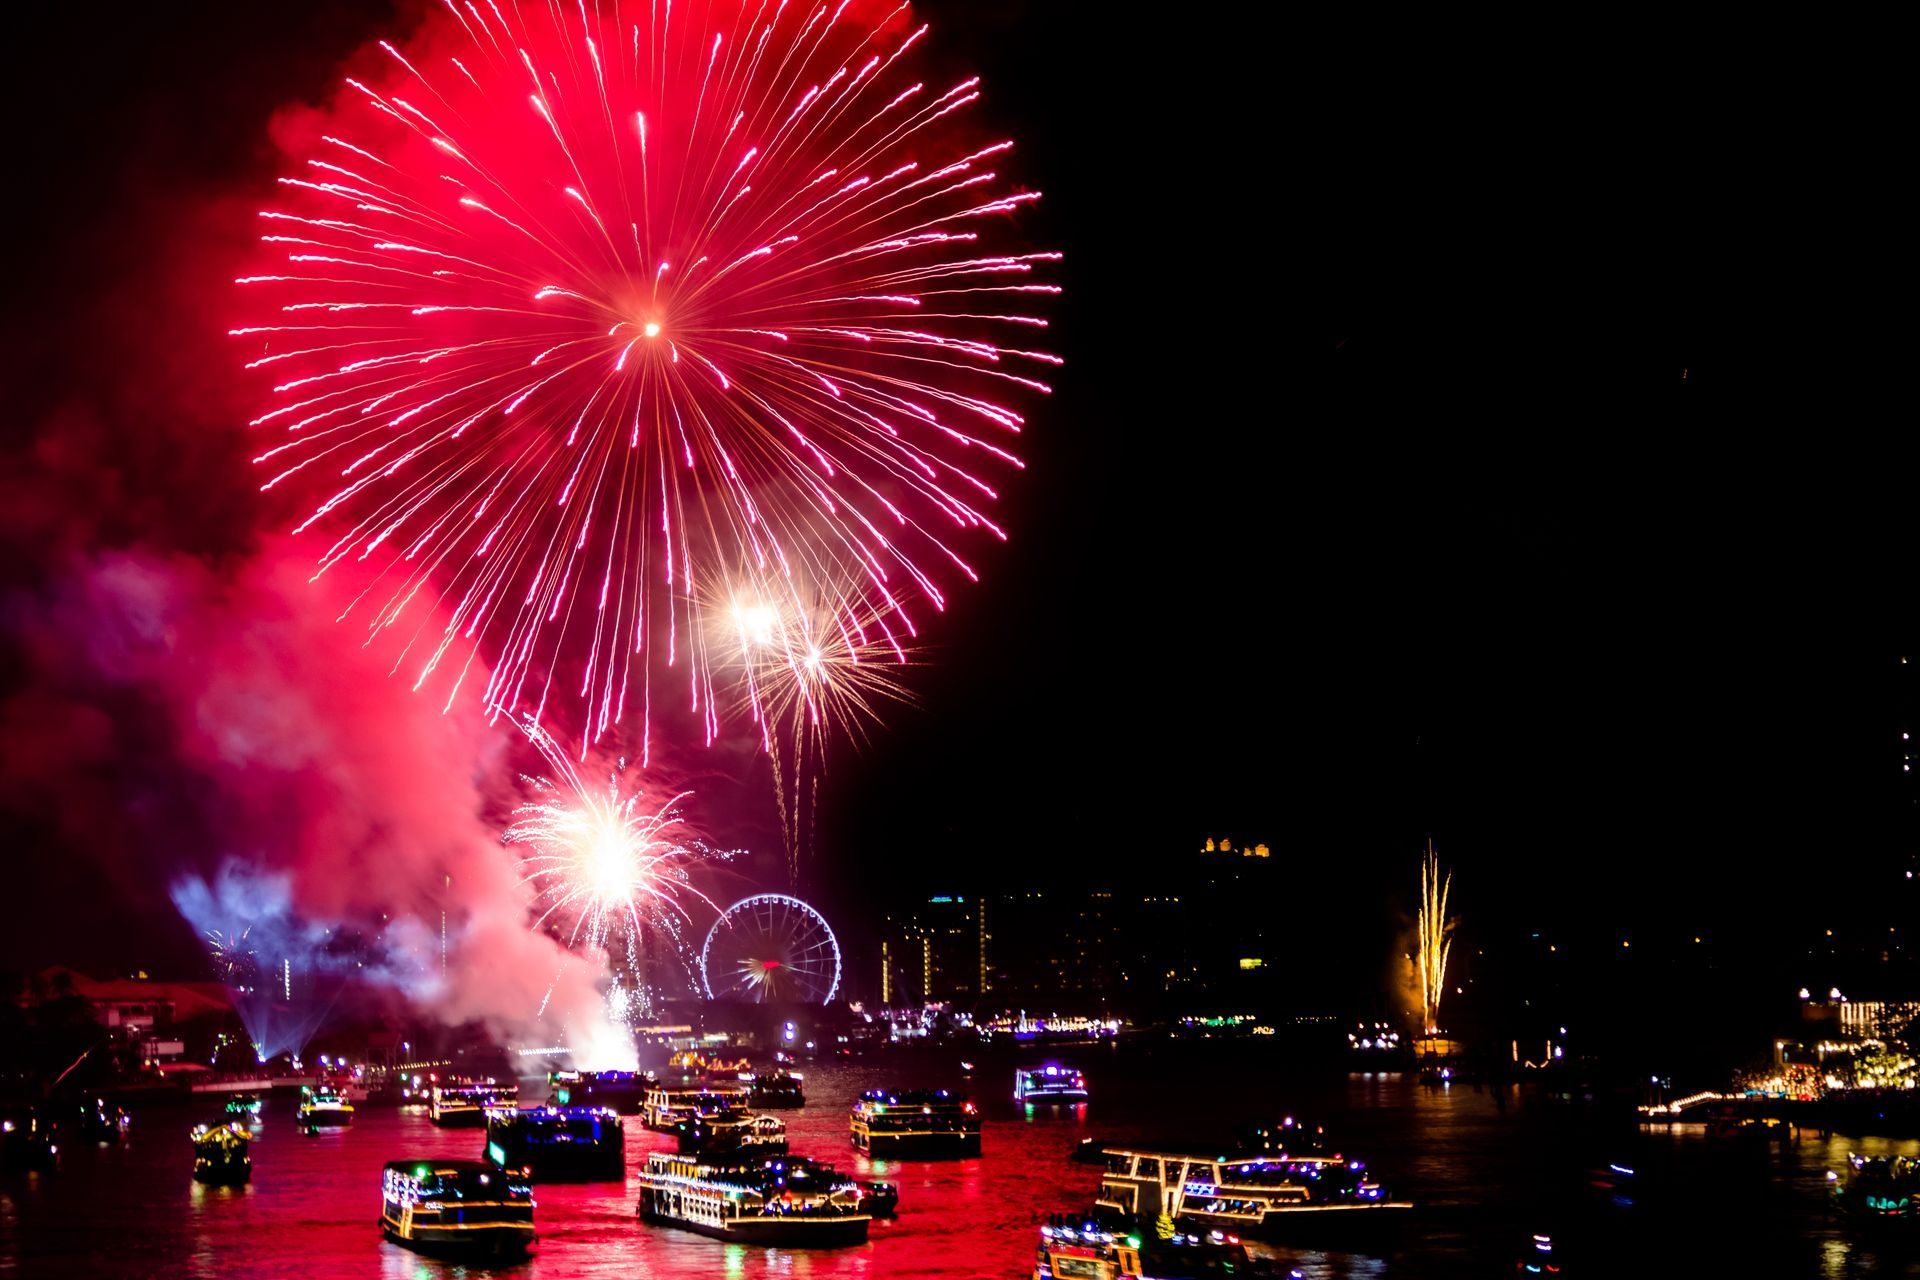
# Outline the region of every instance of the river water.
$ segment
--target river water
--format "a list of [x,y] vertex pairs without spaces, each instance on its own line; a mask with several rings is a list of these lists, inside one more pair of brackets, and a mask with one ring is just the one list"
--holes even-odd
[[[533,1280],[562,1277],[1021,1277],[1030,1275],[1037,1224],[1048,1212],[1087,1206],[1099,1171],[1066,1158],[1081,1139],[1212,1134],[1243,1117],[1292,1113],[1324,1123],[1347,1154],[1366,1158],[1395,1196],[1420,1206],[1400,1230],[1339,1251],[1274,1248],[1269,1253],[1310,1278],[1509,1276],[1533,1232],[1553,1235],[1565,1276],[1857,1277],[1920,1274],[1896,1241],[1859,1242],[1826,1214],[1824,1174],[1853,1150],[1920,1154],[1920,1143],[1808,1137],[1784,1146],[1711,1139],[1698,1130],[1640,1132],[1623,1117],[1533,1091],[1496,1095],[1461,1085],[1434,1090],[1400,1075],[1301,1072],[1189,1049],[1065,1050],[1052,1056],[1087,1070],[1095,1096],[1084,1112],[1021,1112],[1011,1101],[1012,1058],[998,1058],[964,1079],[957,1059],[921,1050],[807,1069],[808,1106],[785,1113],[794,1150],[901,1186],[900,1218],[876,1223],[866,1246],[818,1252],[753,1249],[636,1221],[631,1169],[671,1142],[628,1119],[629,1182],[539,1186],[537,1255],[498,1273]],[[0,1276],[63,1277],[370,1277],[417,1280],[490,1274],[483,1269],[425,1258],[382,1240],[376,1227],[380,1166],[390,1158],[479,1156],[480,1131],[436,1129],[421,1112],[362,1106],[351,1129],[306,1138],[295,1131],[290,1097],[270,1102],[246,1189],[205,1189],[190,1181],[190,1124],[216,1118],[216,1104],[143,1109],[123,1146],[66,1150],[58,1173],[0,1179]],[[862,1089],[915,1084],[963,1086],[975,1094],[985,1113],[982,1159],[944,1162],[867,1161],[847,1145],[846,1108]],[[1635,1170],[1631,1178],[1595,1176],[1612,1164]]]

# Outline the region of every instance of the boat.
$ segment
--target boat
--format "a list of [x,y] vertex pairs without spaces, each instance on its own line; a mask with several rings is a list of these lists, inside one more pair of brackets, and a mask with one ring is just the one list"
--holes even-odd
[[388,1239],[423,1252],[451,1252],[508,1257],[525,1253],[535,1243],[534,1202],[531,1184],[517,1172],[472,1160],[403,1160],[386,1163],[383,1174],[381,1228]]
[[751,1071],[751,1063],[745,1058],[731,1060],[708,1057],[696,1051],[683,1051],[670,1056],[668,1064],[669,1072],[684,1080],[704,1080],[712,1082],[730,1082],[742,1078]]
[[943,1090],[876,1090],[864,1092],[850,1111],[850,1134],[852,1145],[873,1157],[952,1156],[976,1156],[980,1154],[980,1119],[977,1108],[964,1094]]
[[646,1127],[657,1130],[670,1130],[679,1120],[701,1114],[715,1115],[731,1110],[745,1111],[747,1107],[748,1091],[738,1084],[724,1085],[692,1083],[657,1085],[647,1092],[641,1114]]
[[862,1181],[860,1185],[863,1195],[863,1203],[872,1217],[890,1219],[897,1216],[899,1192],[897,1185],[881,1181]]
[[650,1154],[647,1167],[640,1175],[638,1213],[642,1220],[677,1227],[728,1241],[773,1246],[833,1246],[863,1243],[867,1238],[872,1215],[866,1210],[860,1185],[829,1167],[798,1156],[735,1164],[714,1164],[675,1154]]
[[262,1115],[265,1103],[258,1093],[243,1092],[230,1095],[225,1104],[225,1112],[229,1115],[246,1117],[257,1122]]
[[1271,1263],[1254,1260],[1238,1237],[1217,1231],[1202,1234],[1176,1233],[1164,1241],[1151,1232],[1137,1233],[1109,1231],[1098,1222],[1056,1218],[1052,1223],[1041,1227],[1032,1280],[1187,1280],[1231,1276],[1281,1276]]
[[748,1080],[750,1105],[760,1110],[799,1108],[804,1106],[803,1075],[783,1069],[744,1076]]
[[215,1126],[199,1125],[190,1132],[194,1151],[193,1180],[208,1185],[238,1186],[247,1184],[251,1178],[250,1135],[244,1124],[233,1122]]
[[123,1140],[131,1123],[131,1118],[123,1108],[97,1097],[72,1104],[67,1117],[74,1123],[68,1137],[76,1141],[88,1141],[103,1145],[117,1144]]
[[730,1160],[749,1160],[785,1155],[789,1149],[785,1122],[774,1116],[737,1109],[728,1109],[717,1113],[701,1113],[684,1117],[672,1125],[679,1154]]
[[11,1172],[50,1172],[57,1168],[59,1148],[54,1123],[42,1107],[28,1105],[0,1107],[0,1169]]
[[487,1113],[486,1159],[502,1169],[524,1169],[534,1182],[573,1181],[625,1181],[625,1134],[622,1119],[611,1109],[595,1107],[546,1107],[523,1110],[500,1108]]
[[1335,1220],[1378,1223],[1392,1220],[1413,1207],[1407,1202],[1391,1200],[1361,1162],[1333,1154],[1258,1153],[1228,1156],[1188,1151],[1109,1146],[1095,1210],[1121,1215],[1126,1221],[1151,1224],[1164,1217],[1185,1230],[1249,1236],[1271,1235]]
[[653,1077],[634,1071],[569,1071],[551,1072],[549,1104],[559,1106],[588,1106],[612,1109],[623,1116],[641,1114],[646,1094],[659,1084]]
[[1827,1174],[1835,1210],[1861,1223],[1882,1224],[1913,1222],[1920,1213],[1920,1161],[1910,1157],[1869,1157],[1850,1152],[1845,1176],[1830,1170]]
[[1014,1101],[1032,1104],[1051,1103],[1076,1103],[1086,1101],[1089,1095],[1085,1075],[1077,1069],[1050,1063],[1043,1066],[1016,1069],[1015,1075]]
[[343,1096],[324,1086],[302,1086],[296,1124],[304,1131],[310,1134],[321,1128],[349,1126],[353,1121],[354,1106]]
[[517,1085],[500,1085],[489,1081],[435,1085],[429,1099],[429,1117],[435,1125],[441,1127],[480,1127],[485,1125],[487,1110],[495,1108],[512,1108],[517,1100]]

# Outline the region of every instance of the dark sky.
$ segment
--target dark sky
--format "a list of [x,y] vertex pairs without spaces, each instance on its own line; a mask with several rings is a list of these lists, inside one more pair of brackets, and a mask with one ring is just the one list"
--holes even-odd
[[[1047,191],[1033,237],[1066,250],[1066,291],[1052,335],[1069,361],[1028,433],[1028,472],[1003,488],[1012,542],[955,601],[914,684],[919,700],[862,752],[839,751],[829,773],[817,891],[846,912],[905,888],[1144,877],[1215,831],[1266,840],[1289,864],[1300,897],[1371,937],[1408,889],[1428,835],[1456,867],[1466,919],[1489,932],[1552,916],[1602,932],[1707,928],[1758,959],[1777,955],[1789,933],[1864,903],[1885,915],[1912,841],[1897,777],[1898,656],[1912,640],[1911,427],[1864,388],[1892,348],[1875,313],[1830,304],[1831,282],[1860,279],[1879,216],[1833,179],[1868,142],[1813,138],[1794,91],[1760,95],[1710,32],[1485,33],[1167,11],[945,0],[928,6],[944,58],[983,74],[986,118],[1018,131],[1024,174]],[[265,129],[276,106],[325,93],[343,56],[391,21],[390,5],[215,4],[47,10],[55,29],[14,54],[7,341],[21,412],[8,429],[16,480],[59,452],[57,408],[71,387],[115,377],[110,354],[206,318],[125,304],[206,202],[261,188],[274,164]],[[131,468],[86,535],[220,555],[251,528],[245,467],[215,435],[206,453]],[[73,889],[86,863],[28,817],[7,850],[29,887]],[[20,895],[7,900],[13,963],[45,955],[65,925]],[[7,516],[10,584],[33,584],[53,535],[17,508]],[[1503,52],[1522,33],[1539,43],[1523,62]],[[1785,883],[1764,868],[1818,868]]]

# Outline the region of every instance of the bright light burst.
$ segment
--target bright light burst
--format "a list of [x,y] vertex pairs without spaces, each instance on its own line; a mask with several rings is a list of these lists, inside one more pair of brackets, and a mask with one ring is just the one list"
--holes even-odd
[[898,676],[908,661],[909,653],[879,628],[874,617],[856,612],[857,588],[830,586],[824,590],[797,590],[784,597],[763,598],[749,589],[731,592],[707,611],[715,627],[728,631],[723,649],[738,677],[739,696],[758,723],[771,765],[791,885],[798,889],[801,865],[811,837],[819,781],[830,736],[837,729],[864,740],[869,723],[878,724],[882,703],[913,700]]
[[1423,1029],[1426,1035],[1438,1034],[1438,1012],[1444,992],[1445,976],[1451,945],[1452,926],[1447,914],[1451,872],[1442,875],[1434,847],[1430,840],[1422,866],[1421,903],[1418,914],[1418,944],[1416,960],[1421,990]]
[[635,989],[615,988],[622,1006],[642,1012],[648,1005],[643,951],[649,938],[686,961],[687,898],[718,908],[692,883],[691,873],[703,863],[721,856],[685,834],[678,808],[689,793],[678,794],[656,808],[647,806],[640,790],[622,790],[623,761],[616,766],[603,790],[591,789],[551,737],[529,718],[521,727],[541,753],[552,777],[524,779],[536,797],[518,808],[502,839],[522,849],[523,882],[534,886],[538,928],[556,924],[568,945],[602,949],[614,960],[624,959]]
[[943,609],[950,580],[976,577],[961,544],[1003,531],[983,510],[996,496],[986,471],[1021,464],[1008,447],[1025,422],[1011,400],[1050,389],[1035,374],[1060,361],[1027,340],[1048,323],[1028,305],[1060,291],[1043,274],[1060,255],[995,247],[1038,193],[1013,187],[997,172],[1014,144],[971,135],[961,114],[981,96],[976,79],[930,84],[911,72],[923,34],[904,5],[737,0],[520,6],[451,4],[374,79],[354,79],[301,173],[282,179],[285,203],[262,214],[274,263],[241,283],[269,292],[275,312],[239,329],[276,398],[252,425],[277,437],[258,453],[266,484],[319,485],[324,496],[300,528],[327,530],[318,572],[354,558],[382,571],[362,598],[368,631],[400,630],[418,682],[447,662],[466,637],[488,641],[487,706],[539,716],[556,688],[583,699],[588,740],[637,714],[644,765],[655,685],[671,678],[710,741],[719,725],[710,601],[739,594],[753,601],[743,634],[799,633],[779,650],[791,683],[750,665],[751,688],[798,700],[815,719],[860,691],[855,654],[911,643],[917,602]]

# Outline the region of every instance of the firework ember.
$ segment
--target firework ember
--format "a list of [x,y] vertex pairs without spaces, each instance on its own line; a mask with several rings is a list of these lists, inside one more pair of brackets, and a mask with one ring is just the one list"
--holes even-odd
[[[385,570],[357,607],[367,627],[408,635],[408,672],[422,681],[470,635],[489,642],[484,705],[540,716],[555,691],[583,700],[585,741],[637,717],[643,764],[655,698],[683,699],[709,741],[720,728],[710,602],[744,594],[782,616],[804,610],[823,639],[899,651],[917,633],[916,607],[942,608],[951,582],[975,577],[967,546],[1005,533],[987,513],[1024,421],[1018,407],[1059,358],[1035,347],[1055,253],[1020,251],[1014,223],[1037,195],[1001,175],[1014,144],[968,129],[977,81],[926,81],[913,69],[924,34],[903,5],[840,4],[510,5],[451,6],[403,49],[385,44],[386,70],[353,81],[302,170],[283,179],[283,203],[261,214],[271,264],[242,280],[264,312],[236,330],[274,399],[255,421],[264,487],[311,487],[319,503],[299,528],[321,535],[317,573],[350,558]],[[821,683],[795,685],[811,712],[833,701]],[[447,621],[422,624],[435,600]]]
[[1430,1036],[1438,1033],[1438,1012],[1444,992],[1445,977],[1451,946],[1452,925],[1447,915],[1451,873],[1442,874],[1434,847],[1429,842],[1422,868],[1421,903],[1418,914],[1418,946],[1416,960],[1421,989],[1423,1032]]

